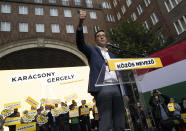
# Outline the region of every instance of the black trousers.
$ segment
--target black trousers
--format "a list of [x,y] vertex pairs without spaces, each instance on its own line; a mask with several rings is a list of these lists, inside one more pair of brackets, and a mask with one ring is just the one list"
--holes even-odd
[[95,96],[96,104],[98,109],[99,115],[99,131],[109,131],[112,129],[115,131],[124,131],[125,127],[125,118],[124,114],[125,112],[124,103],[121,94],[120,89],[118,85],[112,85],[110,86],[106,86],[102,87],[102,88]]

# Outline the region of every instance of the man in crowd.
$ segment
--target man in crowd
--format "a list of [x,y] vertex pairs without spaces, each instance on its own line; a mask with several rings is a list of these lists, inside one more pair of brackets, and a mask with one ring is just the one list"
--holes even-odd
[[[60,131],[70,131],[69,124],[69,110],[64,111],[63,113],[59,115],[60,127]],[[63,102],[61,102],[61,108],[65,108],[68,109],[67,104]]]
[[[20,117],[20,113],[18,112],[18,108],[15,108],[13,114],[12,114],[8,117]],[[16,125],[9,125],[11,126],[7,126],[9,127],[9,131],[15,131],[16,129]]]
[[[170,97],[163,94],[158,90],[153,90],[152,89],[151,94],[149,102],[150,106],[152,106],[152,111],[154,119],[155,119],[156,126],[159,130],[163,129],[161,130],[165,131],[163,130],[168,131],[172,131],[173,128],[174,130],[174,122],[171,118],[170,112],[169,112],[168,108],[168,104],[170,100]],[[161,101],[160,96],[165,100],[163,101]]]
[[[79,23],[76,34],[76,43],[79,50],[87,57],[89,64],[90,68],[89,81],[89,85],[88,92],[92,94],[95,98],[98,109],[100,121],[99,122],[99,131],[109,131],[114,128],[114,131],[123,131],[125,128],[124,103],[121,95],[120,86],[118,85],[112,85],[112,82],[116,82],[117,84],[118,78],[115,71],[109,71],[106,61],[111,58],[114,58],[114,56],[111,52],[110,53],[106,47],[107,43],[107,39],[104,30],[100,30],[95,33],[95,40],[97,45],[95,46],[91,46],[86,44],[84,40],[83,30],[82,26],[84,21],[86,18],[86,11],[80,10]],[[98,75],[101,82],[110,83],[110,87],[108,83],[107,86],[103,86],[95,87],[96,82],[98,78]],[[103,73],[99,76],[101,69]]]
[[[86,100],[82,100],[81,102],[82,104],[79,108],[79,117],[80,121],[81,131],[91,131],[90,120],[89,113],[89,109],[87,105],[84,104],[86,104]],[[84,115],[83,113],[84,110]]]

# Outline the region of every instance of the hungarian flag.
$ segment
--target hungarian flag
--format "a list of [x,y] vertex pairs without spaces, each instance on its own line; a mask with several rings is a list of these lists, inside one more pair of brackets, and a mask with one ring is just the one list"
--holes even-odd
[[161,59],[163,66],[162,68],[154,69],[136,70],[135,73],[135,77],[137,85],[139,90],[143,95],[145,99],[143,99],[147,102],[148,102],[150,95],[150,91],[153,90],[157,89],[161,92],[169,96],[174,98],[179,102],[184,97],[186,97],[186,40],[183,41],[178,43],[161,50],[150,55],[149,57],[158,57]]

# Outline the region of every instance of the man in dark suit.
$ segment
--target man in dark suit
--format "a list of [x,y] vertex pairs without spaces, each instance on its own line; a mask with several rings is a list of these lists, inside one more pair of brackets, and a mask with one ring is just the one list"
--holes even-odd
[[[114,55],[108,51],[106,47],[107,39],[104,31],[102,30],[98,31],[95,35],[95,40],[97,44],[96,46],[91,46],[86,44],[84,40],[83,30],[82,26],[84,21],[86,17],[86,11],[84,11],[80,10],[80,17],[79,23],[76,34],[76,41],[78,49],[87,57],[89,64],[90,67],[89,84],[88,92],[92,94],[95,98],[98,109],[100,121],[99,122],[99,131],[109,131],[114,128],[114,131],[122,131],[125,129],[124,108],[124,103],[122,99],[120,88],[120,86],[118,85],[107,84],[107,86],[99,86],[95,87],[96,82],[98,78],[98,75],[100,83],[101,82],[110,83],[119,81],[118,80],[117,75],[115,71],[109,71],[107,64],[106,66],[106,61],[111,58],[114,58]],[[102,72],[100,76],[99,75],[101,71],[102,69]]]
[[[82,100],[81,102],[82,104],[79,108],[79,117],[80,121],[81,131],[91,131],[90,120],[89,113],[89,109],[87,105],[84,104],[86,104],[86,100]],[[83,110],[84,109],[85,109],[87,110]],[[86,111],[86,113],[84,112]]]

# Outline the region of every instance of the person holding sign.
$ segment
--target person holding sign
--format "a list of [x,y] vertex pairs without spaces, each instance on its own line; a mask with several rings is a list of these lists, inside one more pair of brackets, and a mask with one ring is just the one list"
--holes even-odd
[[4,121],[3,116],[0,115],[0,131],[3,131],[3,127]]
[[93,129],[97,131],[99,126],[99,122],[98,124],[99,120],[99,117],[98,110],[96,106],[96,102],[94,98],[93,99],[93,103],[94,103],[92,111],[93,112],[94,122],[93,121],[94,125],[93,123]]
[[90,120],[89,113],[89,109],[87,105],[84,104],[86,104],[86,100],[82,100],[81,102],[82,104],[79,108],[79,115],[81,116],[79,116],[81,128],[81,131],[91,131]]
[[75,107],[75,105],[71,105],[71,107],[69,113],[69,119],[70,127],[70,131],[81,131],[81,128],[79,122],[79,113],[78,108]]
[[[153,118],[154,116],[156,127],[161,130],[162,129],[164,131],[164,130],[167,131],[174,129],[175,129],[175,125],[174,120],[171,113],[170,112],[168,108],[168,104],[170,101],[170,97],[161,93],[159,90],[153,90],[150,92],[151,96],[149,102],[149,103],[152,108]],[[164,100],[163,101],[160,99],[160,95]]]
[[[20,117],[20,113],[18,112],[18,108],[15,108],[14,111],[15,112],[8,117]],[[9,125],[11,126],[7,126],[9,127],[9,131],[15,131],[16,129],[16,125]],[[5,119],[6,119],[6,118],[5,117]]]
[[182,123],[182,127],[185,131],[186,129],[186,98],[183,98],[181,102],[181,111]]
[[112,129],[115,131],[123,131],[125,128],[125,118],[124,114],[125,111],[124,104],[121,93],[120,88],[120,86],[118,85],[103,86],[95,87],[96,82],[101,71],[105,73],[99,77],[101,81],[109,83],[116,82],[119,80],[117,76],[115,71],[109,71],[108,66],[106,63],[108,59],[112,58],[116,58],[115,57],[111,52],[110,53],[106,47],[107,43],[107,39],[104,30],[100,30],[95,33],[95,38],[96,46],[87,45],[84,40],[83,29],[83,23],[86,18],[86,11],[80,10],[79,13],[80,14],[79,19],[79,24],[77,28],[76,35],[76,43],[79,50],[87,57],[89,64],[90,67],[89,82],[88,92],[95,97],[96,102],[98,109],[100,119],[99,124],[99,131],[108,131]]

